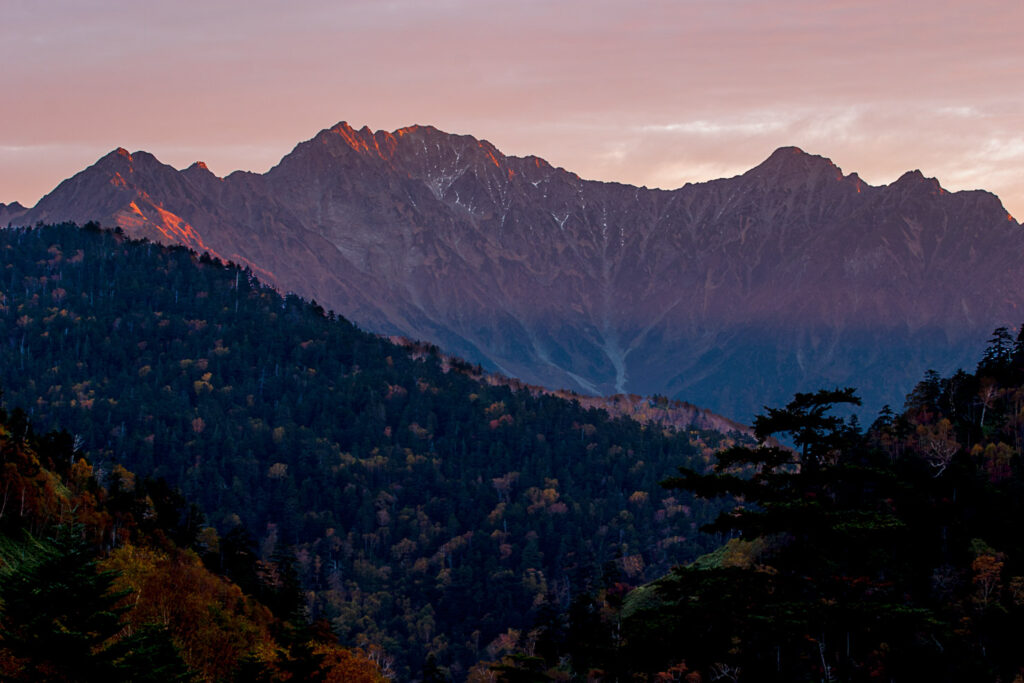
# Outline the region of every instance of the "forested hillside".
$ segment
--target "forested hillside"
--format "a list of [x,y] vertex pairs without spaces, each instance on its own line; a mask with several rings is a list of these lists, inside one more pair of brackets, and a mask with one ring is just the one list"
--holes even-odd
[[[393,346],[294,296],[282,297],[236,267],[96,229],[60,226],[0,232],[0,376],[6,405],[25,405],[38,425],[66,425],[72,434],[34,437],[22,416],[0,422],[4,475],[0,519],[7,586],[20,586],[54,558],[78,557],[80,594],[110,595],[82,614],[112,605],[120,588],[138,590],[149,599],[105,622],[103,639],[89,643],[93,666],[140,667],[145,660],[173,675],[300,677],[314,666],[406,680],[1017,681],[1024,677],[1024,536],[1019,523],[1024,510],[1024,338],[998,328],[974,373],[929,374],[911,391],[901,412],[885,409],[867,430],[843,408],[859,401],[851,388],[805,393],[757,418],[757,446],[712,432],[674,431],[617,418],[538,391],[474,379],[479,374],[425,345]],[[48,669],[7,645],[1,665],[22,678]],[[161,601],[161,586],[172,580],[203,597],[198,604]],[[5,587],[2,639],[10,641],[18,593]],[[202,633],[184,630],[213,604],[222,612]],[[184,488],[185,498],[147,476],[161,475]],[[91,448],[92,466],[78,458]]]
[[885,411],[865,432],[840,409],[859,400],[851,389],[798,394],[787,406],[769,410],[754,423],[758,437],[783,436],[796,445],[793,450],[767,445],[723,449],[711,473],[685,469],[664,483],[672,491],[688,490],[707,497],[738,496],[743,504],[719,517],[708,529],[733,538],[715,552],[625,595],[614,588],[598,595],[586,640],[566,629],[564,618],[539,622],[492,666],[508,680],[553,680],[599,674],[603,680],[712,681],[1021,681],[1024,675],[1024,530],[1019,523],[1024,513],[1024,339],[999,328],[975,373],[960,372],[945,379],[932,372],[912,391],[902,412]]
[[[88,461],[67,432],[37,435],[18,410],[10,417],[0,409],[0,465],[2,469],[0,509],[0,678],[6,681],[143,681],[316,680],[352,683],[381,683],[386,679],[374,660],[363,652],[341,649],[324,625],[310,625],[297,609],[302,597],[295,582],[280,580],[291,574],[288,562],[261,562],[230,538],[220,545],[211,529],[203,528],[202,516],[163,482],[142,478],[118,465],[106,474],[107,487],[101,485]],[[251,593],[247,596],[231,578],[244,582]],[[258,592],[274,609],[270,609],[252,596]]]
[[399,679],[419,677],[426,661],[460,679],[474,663],[501,651],[510,629],[526,629],[546,610],[560,613],[613,569],[628,586],[650,580],[711,549],[712,538],[697,531],[724,507],[657,486],[679,466],[701,467],[716,447],[732,443],[718,432],[667,432],[547,395],[480,383],[461,373],[446,371],[434,353],[411,354],[295,296],[283,297],[240,268],[96,229],[62,226],[0,231],[0,380],[6,405],[23,405],[41,427],[65,426],[93,456],[97,479],[106,483],[122,465],[145,476],[163,476],[199,506],[212,526],[210,543],[251,532],[258,558],[293,558],[310,619],[326,618],[344,645],[379,646],[392,657]]

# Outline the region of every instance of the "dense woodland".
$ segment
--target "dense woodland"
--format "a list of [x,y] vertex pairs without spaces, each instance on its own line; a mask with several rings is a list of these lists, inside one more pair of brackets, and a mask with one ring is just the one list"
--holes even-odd
[[[271,681],[302,680],[377,683],[387,680],[379,665],[381,653],[341,649],[325,623],[310,623],[301,612],[302,594],[288,562],[261,562],[239,544],[218,544],[211,533],[196,533],[201,516],[164,482],[140,477],[118,465],[107,475],[108,487],[100,486],[93,469],[67,432],[36,435],[22,413],[0,411],[0,465],[3,469],[0,505],[0,679],[7,681],[181,681],[204,680]],[[248,596],[228,575],[245,582]]]
[[697,530],[728,505],[724,502],[696,502],[692,494],[662,489],[658,483],[680,466],[700,467],[717,447],[732,442],[716,432],[681,432],[644,425],[548,395],[481,383],[441,362],[435,348],[421,347],[417,354],[365,333],[316,305],[263,286],[246,270],[102,230],[66,225],[0,232],[0,379],[6,405],[23,407],[40,429],[65,428],[91,457],[99,483],[108,484],[119,466],[149,477],[164,477],[203,512],[208,543],[247,544],[260,561],[289,560],[304,590],[306,618],[327,620],[342,644],[387,652],[398,679],[417,679],[426,669],[465,679],[478,661],[496,661],[512,639],[547,613],[567,611],[580,596],[598,593],[613,573],[623,585],[640,585],[714,548],[716,539]]
[[961,371],[947,379],[930,372],[909,396],[901,414],[886,409],[867,430],[842,415],[844,406],[860,402],[850,388],[798,395],[786,406],[769,410],[754,423],[758,437],[781,436],[794,448],[737,446],[721,450],[711,472],[683,468],[663,485],[709,497],[734,496],[739,503],[706,529],[733,537],[718,550],[633,591],[603,590],[591,603],[596,614],[588,639],[598,647],[584,647],[565,630],[565,618],[559,616],[524,633],[496,668],[510,681],[566,680],[565,672],[587,672],[604,680],[715,681],[1024,681],[1024,551],[1024,470],[1020,454],[1024,435],[1024,339],[999,328],[974,374]]
[[[4,475],[0,639],[4,670],[25,677],[55,665],[18,649],[30,612],[17,597],[47,576],[71,576],[90,598],[74,614],[101,622],[85,646],[95,666],[135,672],[147,661],[166,675],[221,680],[263,672],[278,679],[327,677],[330,666],[349,667],[361,676],[430,681],[1024,681],[1024,535],[1019,522],[1024,511],[1024,338],[997,329],[975,370],[943,378],[931,372],[913,389],[901,411],[887,409],[866,429],[844,408],[859,401],[851,388],[802,394],[756,419],[757,446],[717,435],[647,426],[531,391],[481,384],[422,345],[411,354],[295,297],[281,297],[238,268],[98,230],[58,227],[0,232],[0,368],[6,406],[23,405],[41,427],[65,426],[69,433],[34,437],[21,413],[0,427]],[[235,657],[222,671],[203,658],[213,642]],[[209,624],[209,630],[183,631],[185,622]],[[204,596],[180,605],[170,595]],[[171,608],[196,610],[180,621]],[[181,493],[151,477],[165,476]]]

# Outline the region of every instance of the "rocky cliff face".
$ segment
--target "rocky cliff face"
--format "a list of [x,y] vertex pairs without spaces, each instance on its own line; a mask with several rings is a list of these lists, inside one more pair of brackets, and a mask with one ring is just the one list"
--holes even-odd
[[994,196],[982,191],[949,193],[915,170],[888,186],[872,187],[821,157],[784,147],[746,174],[666,191],[583,180],[536,157],[506,157],[487,142],[422,126],[377,133],[340,124],[299,145],[266,175],[238,172],[219,179],[199,163],[179,172],[146,153],[116,150],[61,185],[17,219],[22,222],[69,220],[118,224],[131,234],[212,251],[223,259],[243,263],[280,288],[309,296],[370,330],[428,340],[457,355],[530,383],[591,393],[655,393],[698,403],[741,420],[797,391],[849,383],[859,387],[871,408],[898,403],[928,367],[944,371],[975,362],[992,327],[1024,318],[1024,234]]

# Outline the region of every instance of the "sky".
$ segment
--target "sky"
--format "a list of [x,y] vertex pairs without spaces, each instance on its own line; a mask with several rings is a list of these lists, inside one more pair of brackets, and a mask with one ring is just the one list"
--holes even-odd
[[146,150],[179,169],[201,159],[219,176],[238,169],[265,172],[300,142],[341,121],[386,131],[417,123],[489,140],[507,155],[536,155],[587,178],[666,188],[742,173],[787,144],[824,156],[873,185],[890,183],[907,170],[918,169],[950,190],[984,189],[997,193],[1014,216],[1024,216],[1024,0],[907,0],[350,0],[327,2],[268,0],[0,0],[0,202],[31,205],[60,182],[116,147]]

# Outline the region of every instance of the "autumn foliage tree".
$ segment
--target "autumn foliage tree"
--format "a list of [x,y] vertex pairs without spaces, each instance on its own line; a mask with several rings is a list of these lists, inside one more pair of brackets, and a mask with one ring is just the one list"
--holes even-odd
[[49,547],[41,549],[40,558],[8,571],[0,584],[0,603],[3,609],[0,624],[0,650],[4,655],[5,677],[14,680],[36,681],[127,680],[185,680],[191,677],[164,629],[153,626],[130,633],[125,632],[125,615],[130,608],[122,602],[127,593],[115,589],[116,572],[98,569],[94,551],[84,539],[81,527],[61,527]]
[[[0,487],[18,504],[3,508],[0,518],[0,679],[34,681],[130,680],[137,681],[232,680],[251,663],[268,680],[356,680],[375,683],[384,680],[376,663],[363,652],[341,648],[328,627],[314,636],[299,613],[288,615],[295,623],[280,619],[226,577],[211,573],[193,548],[212,552],[215,535],[199,533],[201,517],[179,494],[160,482],[139,480],[126,468],[116,466],[108,477],[109,488],[100,485],[91,466],[66,433],[36,435],[20,413],[9,417],[0,409]],[[235,573],[256,577],[258,569],[241,567],[249,556],[235,553],[229,565]],[[180,547],[174,539],[194,547]]]

